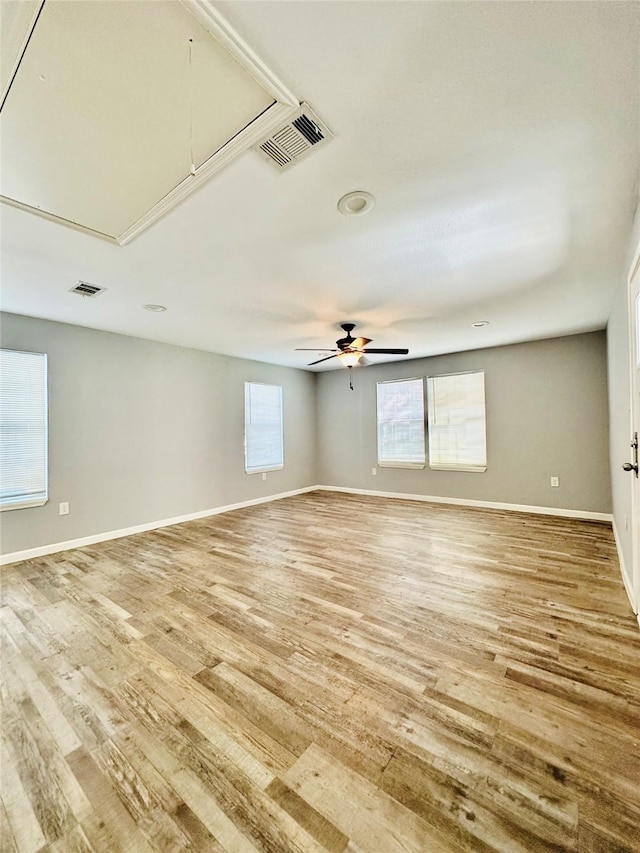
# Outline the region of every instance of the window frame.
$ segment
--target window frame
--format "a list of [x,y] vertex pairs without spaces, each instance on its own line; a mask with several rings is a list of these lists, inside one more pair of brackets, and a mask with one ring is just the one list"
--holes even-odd
[[41,357],[43,365],[43,413],[44,427],[43,431],[44,449],[43,490],[37,497],[30,498],[23,495],[18,495],[14,498],[0,498],[0,512],[44,506],[49,500],[49,426],[48,371],[48,354],[33,351],[15,350],[3,346],[0,351],[22,355],[37,356]]
[[[429,450],[429,469],[434,470],[456,472],[481,473],[486,472],[488,465],[487,442],[486,393],[485,372],[484,368],[441,374],[431,375],[426,377],[425,387],[427,399],[427,426]],[[431,408],[429,390],[429,381],[431,380],[471,374],[482,374],[483,380],[484,426],[484,434],[485,460],[483,465],[474,465],[455,463],[437,463],[433,464],[431,461]]]
[[[244,382],[244,467],[245,473],[249,475],[284,469],[284,419],[283,386],[272,383],[252,381],[248,380]],[[259,385],[279,389],[280,415],[280,452],[281,464],[248,468],[247,414],[247,405],[249,390],[251,385]]]
[[[376,429],[377,463],[378,467],[385,468],[392,468],[422,470],[426,467],[427,461],[426,411],[426,389],[424,377],[407,377],[398,379],[376,381]],[[381,385],[387,385],[396,384],[402,382],[418,382],[422,382],[422,421],[423,455],[424,459],[423,463],[417,462],[381,461],[380,454],[381,447],[380,442],[380,422],[378,417],[379,405],[379,389]]]

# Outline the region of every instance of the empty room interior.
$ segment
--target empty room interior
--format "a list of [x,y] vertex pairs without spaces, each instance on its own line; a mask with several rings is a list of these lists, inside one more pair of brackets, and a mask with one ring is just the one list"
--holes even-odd
[[640,6],[638,2],[445,2],[230,0],[0,0],[0,224],[1,228],[0,471],[1,690],[0,847],[3,853],[150,853],[156,851],[419,853],[640,852],[640,484],[637,459],[640,424]]

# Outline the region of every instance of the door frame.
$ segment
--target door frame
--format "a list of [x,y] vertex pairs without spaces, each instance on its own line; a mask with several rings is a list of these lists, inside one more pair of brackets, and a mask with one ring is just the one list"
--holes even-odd
[[[640,240],[634,253],[627,281],[629,377],[629,414],[629,434],[630,444],[635,431],[640,434],[640,367],[638,361],[640,350],[640,326],[636,306],[636,299],[640,299]],[[640,480],[631,473],[632,479],[630,486],[631,496],[631,588],[632,607],[640,625]]]

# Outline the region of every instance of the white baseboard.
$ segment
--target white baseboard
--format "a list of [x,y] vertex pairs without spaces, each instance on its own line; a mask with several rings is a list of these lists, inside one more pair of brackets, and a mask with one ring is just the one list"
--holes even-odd
[[315,490],[318,486],[310,486],[299,489],[244,501],[159,521],[152,522],[121,529],[37,547],[21,551],[0,555],[0,566],[77,548],[177,524],[228,512],[234,510],[293,496]]
[[[41,546],[25,550],[0,555],[0,566],[31,559],[127,536],[215,515],[316,490],[331,491],[408,500],[503,510],[599,521],[611,523],[613,519],[611,514],[558,508],[541,507],[425,495],[350,488],[322,485],[314,485],[299,489],[244,501],[171,518],[66,541]],[[626,586],[626,578],[623,570],[623,577]]]
[[625,562],[622,547],[615,520],[613,517],[612,522],[613,530],[621,573],[625,589],[629,599],[633,612],[637,614],[639,626],[640,626],[640,614],[637,610],[633,599],[632,586],[631,581],[627,574]]
[[506,503],[414,494],[332,486],[318,485],[317,489],[322,490],[391,498],[474,507],[538,514],[612,523],[613,518],[610,513],[602,513],[583,510],[576,510],[560,508],[521,505]]

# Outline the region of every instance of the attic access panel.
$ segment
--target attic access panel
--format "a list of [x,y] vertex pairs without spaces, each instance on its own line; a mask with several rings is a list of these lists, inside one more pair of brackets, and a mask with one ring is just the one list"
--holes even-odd
[[45,0],[17,67],[1,110],[2,162],[0,188],[1,200],[125,244],[231,159],[255,143],[299,107],[296,100],[244,44],[206,0],[150,0],[135,2]]

